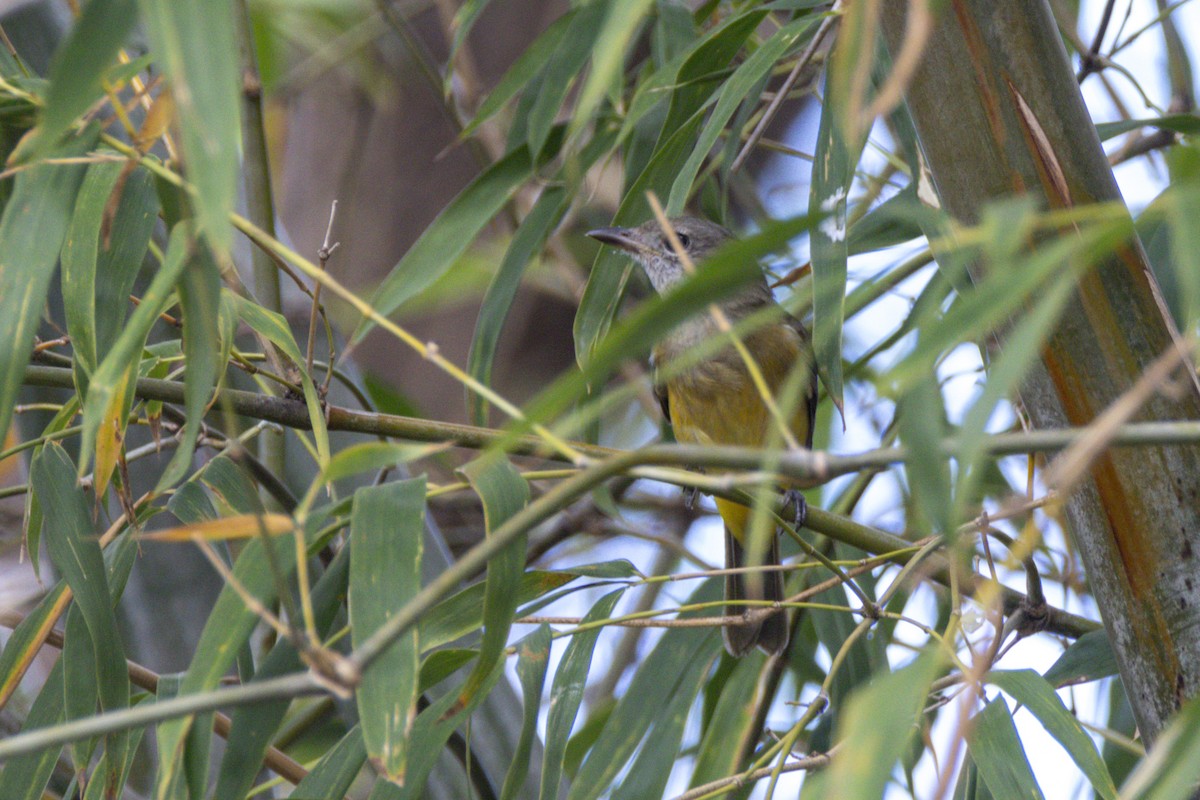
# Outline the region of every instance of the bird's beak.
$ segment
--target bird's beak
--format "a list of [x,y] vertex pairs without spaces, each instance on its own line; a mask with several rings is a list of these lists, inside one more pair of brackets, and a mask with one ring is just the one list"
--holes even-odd
[[635,238],[633,229],[619,227],[605,227],[589,231],[586,235],[603,243],[631,253],[636,252],[642,249],[642,244]]

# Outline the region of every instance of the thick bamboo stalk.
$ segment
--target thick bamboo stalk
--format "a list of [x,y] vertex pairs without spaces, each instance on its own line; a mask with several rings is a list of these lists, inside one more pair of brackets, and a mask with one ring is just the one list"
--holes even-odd
[[[1039,196],[1047,209],[1122,199],[1081,96],[1054,20],[1044,0],[951,0],[945,4],[907,96],[923,152],[944,207],[956,218],[973,223],[988,200],[1015,194]],[[1200,691],[1200,447],[1184,445],[1107,451],[1066,504],[1069,525],[1113,645],[1142,736],[1150,743],[1182,701]],[[1140,243],[1134,236],[1080,282],[1036,368],[1021,391],[1021,400],[1039,429],[1087,425],[1136,381],[1149,364],[1173,345],[1174,327],[1161,301]],[[1200,389],[1192,376],[1172,398],[1157,393],[1135,417],[1140,420],[1200,420]],[[904,37],[906,2],[884,2],[884,31],[894,53]]]

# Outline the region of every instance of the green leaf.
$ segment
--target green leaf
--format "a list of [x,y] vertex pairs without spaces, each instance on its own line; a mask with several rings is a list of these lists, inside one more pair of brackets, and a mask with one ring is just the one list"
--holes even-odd
[[[1176,301],[1172,306],[1179,308],[1179,325],[1182,330],[1192,330],[1200,317],[1200,234],[1195,223],[1200,210],[1200,148],[1193,142],[1187,146],[1173,147],[1168,153],[1172,184],[1163,196],[1171,245],[1170,272]],[[1197,122],[1200,129],[1200,118],[1193,118]]]
[[948,426],[943,398],[936,374],[929,374],[921,381],[912,385],[899,404],[897,411],[897,428],[901,440],[910,453],[905,463],[905,474],[911,491],[915,514],[910,523],[920,535],[952,535],[954,530],[954,510],[952,501],[950,468],[941,451],[941,443],[947,433]]
[[968,410],[960,427],[958,438],[958,484],[955,495],[960,508],[977,505],[976,490],[985,476],[983,449],[987,440],[987,424],[1002,401],[1014,395],[1028,372],[1040,358],[1043,346],[1073,293],[1076,283],[1074,277],[1068,273],[1054,279],[1033,307],[1009,333],[1004,348],[988,368],[988,378],[983,391]]
[[176,104],[186,176],[197,191],[189,198],[194,205],[201,233],[211,243],[219,261],[227,258],[232,240],[230,217],[236,199],[241,126],[239,116],[240,60],[234,33],[235,10],[232,0],[138,0],[138,4],[156,62],[165,74]]
[[1145,127],[1153,127],[1168,130],[1187,135],[1192,135],[1200,132],[1200,116],[1193,114],[1174,114],[1156,118],[1148,118],[1096,124],[1096,129],[1101,141],[1106,141],[1122,134]]
[[[355,493],[352,513],[349,609],[353,644],[356,648],[420,591],[424,528],[425,481],[423,477],[360,489]],[[415,719],[420,662],[419,627],[415,626],[397,640],[363,675],[355,696],[370,761],[383,776],[403,786],[407,770],[409,737]]]
[[641,578],[645,577],[628,559],[615,559],[609,561],[565,567],[559,571],[575,576],[591,578],[612,579]]
[[12,631],[4,642],[4,646],[0,651],[0,693],[9,696],[16,690],[12,684],[18,664],[29,657],[31,649],[38,650],[41,646],[41,636],[39,631],[56,612],[56,606],[67,587],[66,581],[61,581],[50,590]]
[[[701,694],[708,679],[713,657],[708,658],[696,657],[689,663],[679,664],[681,671],[677,684],[668,692],[669,702],[656,715],[645,740],[627,775],[622,778],[612,795],[613,800],[638,800],[645,798],[664,796],[671,773],[680,754],[680,748],[686,724],[697,697]],[[609,724],[620,725],[623,721],[620,702],[609,720]],[[598,753],[606,738],[602,734],[601,739],[593,746],[592,754]],[[582,772],[573,789],[587,779]]]
[[731,742],[740,741],[752,722],[759,679],[762,673],[763,655],[752,654],[740,659],[731,659],[732,672],[720,687],[720,693],[709,719],[704,723],[694,768],[689,781],[690,788],[736,773],[739,768],[737,748],[730,746]]
[[542,151],[568,94],[591,54],[588,47],[596,37],[596,29],[600,24],[606,7],[606,3],[594,2],[578,8],[558,47],[550,58],[545,62],[539,91],[526,118],[526,143],[531,153],[536,155]]
[[480,105],[474,117],[460,135],[461,140],[467,138],[481,125],[493,116],[544,69],[551,56],[557,48],[579,12],[571,10],[562,15],[525,49]]
[[[98,681],[100,674],[97,668],[94,645],[85,620],[76,604],[68,610],[61,658],[64,663],[63,678],[64,712],[66,722],[92,717],[96,713],[98,700]],[[94,737],[72,742],[68,748],[77,775],[88,770],[97,742]]]
[[340,451],[331,458],[314,485],[318,488],[326,484],[345,479],[366,472],[397,466],[428,455],[441,447],[436,445],[403,444],[375,441],[352,445]]
[[[122,185],[123,166],[118,163],[100,163],[90,167],[80,189],[69,231],[61,255],[61,280],[64,309],[76,364],[87,377],[93,373],[119,333],[129,305],[129,296],[142,263],[157,215],[158,205],[151,174],[141,167],[128,174]],[[105,248],[102,233],[109,203],[115,191],[121,191],[120,200],[108,231],[110,246]]]
[[1031,669],[1012,671],[994,671],[988,674],[987,682],[1001,689],[1027,708],[1066,751],[1088,779],[1099,797],[1116,799],[1117,789],[1094,743],[1075,716],[1067,709],[1049,682]]
[[1044,679],[1056,688],[1070,684],[1094,681],[1117,674],[1117,664],[1107,633],[1103,628],[1085,634],[1071,644],[1044,674]]
[[219,270],[206,245],[199,244],[182,277],[178,291],[183,315],[183,346],[186,363],[185,384],[185,424],[178,436],[179,445],[171,460],[163,471],[155,488],[156,493],[166,490],[182,478],[190,465],[207,405],[222,371],[223,364],[218,361],[221,351],[218,317],[221,293]]
[[591,68],[582,88],[569,124],[568,140],[573,140],[590,123],[607,92],[620,79],[627,49],[632,43],[653,5],[653,0],[612,0],[607,6],[607,13],[593,39]]
[[[360,725],[356,725],[333,747],[328,750],[289,796],[295,800],[312,800],[316,798],[337,798],[345,795],[359,773],[366,759],[366,750]],[[230,796],[217,793],[216,797]]]
[[[596,642],[602,629],[596,627],[574,634],[560,662],[553,681],[543,751],[544,760],[542,769],[539,796],[540,800],[554,800],[558,797],[567,745],[583,696]],[[592,608],[583,620],[584,625],[609,618],[616,603],[625,592],[621,589],[604,595]]]
[[[128,414],[118,413],[133,400],[126,390],[128,381],[141,356],[143,346],[152,327],[172,301],[173,291],[187,264],[192,251],[191,232],[188,225],[180,224],[173,229],[162,265],[143,294],[140,303],[91,378],[83,411],[84,428],[80,448],[80,469],[82,475],[100,446],[116,434],[119,439]],[[112,420],[121,425],[121,432],[102,428],[106,420]],[[102,477],[97,470],[97,482]]]
[[1200,779],[1200,698],[1194,697],[1185,703],[1165,730],[1158,735],[1148,755],[1135,769],[1122,788],[1121,797],[1125,800],[1184,800],[1195,797],[1197,783]]
[[[160,781],[156,789],[156,797],[160,800],[184,800],[205,797],[209,768],[208,760],[211,747],[211,737],[213,714],[209,712],[196,717],[195,722],[177,751],[177,765],[168,782]],[[187,676],[173,674],[160,676],[157,686],[156,699],[161,701],[174,698],[184,693],[182,686]]]
[[[1007,243],[996,239],[987,249],[994,262],[981,282],[969,290],[960,288],[958,297],[944,317],[934,305],[927,308],[919,323],[923,329],[921,339],[908,356],[890,372],[890,378],[902,390],[910,383],[930,375],[940,354],[961,342],[977,340],[1006,322],[1039,292],[1044,291],[1048,281],[1066,272],[1078,276],[1130,234],[1126,220],[1118,219],[1079,228],[1078,235],[1049,241],[1032,252],[1004,252]],[[1006,216],[1007,226],[1011,230],[1017,224]]]
[[885,249],[917,239],[925,235],[927,228],[933,228],[937,223],[938,212],[925,206],[917,198],[915,186],[910,183],[899,192],[872,209],[850,226],[848,234],[848,254],[852,256]]
[[678,214],[684,209],[694,181],[706,157],[717,141],[723,129],[751,90],[773,67],[778,60],[801,40],[813,23],[812,17],[805,17],[793,21],[776,32],[747,58],[721,86],[716,106],[690,155],[676,177],[671,189],[667,206],[668,214]]
[[[213,690],[232,665],[259,620],[258,614],[248,607],[236,589],[226,584],[215,602],[196,646],[195,653],[180,686],[180,695]],[[233,576],[240,588],[268,609],[277,601],[280,588],[275,579],[286,580],[295,568],[295,549],[262,537],[251,540],[242,548],[233,567]],[[158,792],[168,791],[178,777],[184,746],[197,718],[186,717],[161,723],[158,730],[159,757]],[[207,465],[199,477],[223,499],[258,504],[252,483],[246,474],[222,456]],[[200,736],[211,735],[210,729],[198,731]]]
[[224,296],[236,311],[236,316],[258,334],[276,346],[292,363],[299,375],[320,462],[323,467],[331,457],[328,432],[322,400],[315,387],[310,376],[303,368],[305,361],[293,336],[287,321],[282,315],[234,294],[227,292]]
[[918,731],[919,716],[927,702],[929,687],[941,668],[942,658],[936,648],[930,648],[903,668],[880,676],[854,693],[846,706],[840,725],[839,741],[844,743],[821,782],[825,792],[820,796],[856,800],[882,797],[893,770],[911,737]]
[[501,793],[501,800],[516,800],[524,790],[529,768],[532,745],[537,732],[537,725],[552,640],[552,629],[545,623],[516,644],[517,656],[516,672],[521,685],[523,697],[523,722]]
[[[543,191],[515,234],[500,265],[490,283],[481,305],[468,357],[468,371],[474,378],[487,385],[490,381],[491,369],[503,326],[518,289],[525,267],[542,247],[565,213],[571,202],[571,194],[563,187],[551,186]],[[473,422],[478,425],[486,425],[486,404],[475,392],[467,391],[467,403]]]
[[[521,534],[488,562],[485,585],[484,613],[484,631],[480,646],[479,661],[459,692],[459,704],[464,706],[481,688],[497,664],[503,661],[504,653],[515,612],[519,604],[517,593],[524,571],[527,536]],[[528,504],[530,493],[528,484],[502,453],[487,453],[463,466],[459,471],[468,481],[481,500],[485,522],[485,536],[490,537],[495,530]]]
[[1040,799],[1044,797],[1036,782],[1007,704],[1002,697],[991,702],[972,718],[966,737],[972,758],[990,793],[997,798],[1035,798]]
[[[418,638],[424,651],[452,642],[482,627],[485,583],[477,583],[445,599],[424,615],[418,624],[419,632]],[[524,574],[516,593],[519,604],[523,604],[554,590],[575,579],[575,575],[563,572],[528,571]]]
[[257,493],[254,482],[250,480],[247,472],[237,465],[227,456],[222,454],[208,463],[198,477],[203,484],[210,489],[223,506],[218,516],[232,516],[242,514],[262,514],[265,510]]
[[[213,798],[244,797],[249,795],[255,779],[262,768],[263,758],[290,706],[287,699],[236,708],[231,715],[230,728]],[[343,546],[312,589],[312,601],[318,636],[325,637],[340,609],[345,594],[349,575],[350,549]],[[253,676],[255,682],[303,670],[304,665],[292,642],[284,638],[279,640],[263,660]],[[359,766],[365,759],[361,734],[357,734],[357,752],[361,752]],[[338,773],[338,767],[329,766],[331,774]],[[330,793],[312,796],[334,796]],[[337,763],[345,765],[345,758]],[[336,792],[340,796],[346,789]]]
[[[14,188],[0,218],[0,341],[5,343],[0,349],[0,432],[8,432],[18,391],[21,387],[51,280],[71,215],[78,189],[86,168],[80,165],[38,164],[17,174]],[[89,128],[85,135],[73,139],[53,154],[58,157],[78,157],[85,154],[95,140],[96,128]]]
[[[686,715],[686,710],[681,711],[675,694],[686,693],[691,702],[699,692],[697,671],[706,672],[719,646],[717,630],[710,628],[671,628],[666,630],[652,652],[641,664],[628,689],[618,702],[594,746],[589,751],[571,785],[568,800],[595,800],[611,786],[652,727],[664,720],[669,729],[663,732],[668,743],[675,737],[674,725],[683,721],[676,719],[667,722],[669,713]],[[711,580],[703,583],[687,600],[687,604],[713,602],[719,598],[723,581]],[[642,778],[648,787],[661,776],[654,774],[654,764],[642,764]],[[709,608],[702,611],[681,614],[681,619],[710,613]],[[659,764],[657,769],[669,771],[669,765]]]
[[[46,523],[45,542],[53,563],[70,587],[83,618],[94,652],[95,695],[103,711],[121,710],[129,706],[129,685],[122,641],[118,628],[108,581],[108,573],[83,494],[76,485],[75,468],[66,452],[55,442],[45,446],[32,466],[31,473],[34,490],[39,493]],[[123,732],[106,736],[106,750],[115,769],[123,764],[128,736]]]
[[[450,52],[446,60],[447,64],[452,66],[457,63],[457,56],[479,17],[489,4],[490,0],[465,0],[456,11],[450,25],[453,35]],[[453,89],[452,84],[455,73],[454,69],[447,69],[443,82],[443,96],[447,98],[451,97]]]
[[835,76],[830,72],[826,74],[825,90],[813,166],[809,204],[810,212],[823,214],[824,219],[811,231],[810,238],[813,284],[813,341],[818,370],[831,399],[839,410],[843,407],[842,332],[844,320],[848,249],[846,238],[847,228],[847,200],[861,143],[847,142],[839,120],[846,113],[842,106],[845,98],[830,90]]
[[92,0],[85,4],[65,40],[56,52],[50,70],[48,84],[36,139],[31,140],[28,147],[21,147],[32,161],[43,156],[69,128],[103,93],[101,78],[136,23],[136,0]]
[[412,727],[409,769],[402,791],[397,794],[397,800],[421,800],[425,795],[425,786],[439,758],[443,753],[452,734],[489,694],[504,674],[504,663],[497,663],[480,684],[480,689],[469,697],[463,706],[456,693],[448,693],[431,704],[420,713]]
[[[434,283],[467,249],[478,234],[506,204],[513,194],[532,173],[535,163],[527,148],[520,146],[492,165],[456,196],[387,275],[372,299],[372,306],[381,315],[388,316],[404,303]],[[358,343],[375,326],[371,320],[362,320],[351,340]]]
[[[0,796],[8,800],[44,800],[44,791],[56,766],[62,746],[55,746],[7,760],[0,772]],[[60,657],[51,669],[26,718],[22,731],[27,732],[55,726],[64,720],[63,674],[64,662]]]

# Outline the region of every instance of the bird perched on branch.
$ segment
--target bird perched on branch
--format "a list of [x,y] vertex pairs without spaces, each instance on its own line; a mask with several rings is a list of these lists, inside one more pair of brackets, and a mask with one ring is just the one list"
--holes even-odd
[[[776,303],[765,278],[718,304],[719,311],[696,315],[670,332],[654,349],[656,393],[678,441],[686,443],[755,446],[765,445],[777,425],[744,357],[733,345],[679,371],[668,366],[696,344],[721,333],[722,315],[730,325]],[[816,366],[809,335],[800,322],[780,309],[780,318],[745,335],[742,340],[772,397],[777,397],[794,370],[799,370],[801,383],[798,401],[787,411],[784,423],[796,443],[811,448],[816,399]],[[686,277],[688,267],[658,221],[653,219],[635,228],[608,227],[590,231],[587,235],[627,253],[642,267],[656,291],[664,295]],[[770,654],[780,654],[788,644],[790,634],[785,610],[722,628],[726,650],[739,657],[757,646]],[[751,508],[719,497],[715,502],[725,525],[726,567],[731,568],[779,565],[778,537],[772,533],[761,564],[747,564]],[[783,601],[783,576],[777,569],[728,574],[725,589],[727,615],[738,616],[757,606],[745,606],[742,601]],[[725,228],[700,218],[679,217],[668,221],[687,260],[703,269],[703,261],[733,236]],[[797,523],[803,524],[803,497],[796,491]]]

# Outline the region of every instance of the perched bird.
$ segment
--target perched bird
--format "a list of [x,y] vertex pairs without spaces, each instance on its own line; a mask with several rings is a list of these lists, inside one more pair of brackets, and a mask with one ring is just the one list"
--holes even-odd
[[[653,350],[654,365],[668,377],[656,381],[656,393],[678,441],[686,443],[755,446],[766,444],[774,423],[743,359],[732,345],[676,374],[663,368],[695,345],[719,333],[713,314],[705,313],[694,316],[670,332]],[[805,384],[787,423],[797,442],[810,448],[816,404],[816,370],[809,334],[798,320],[781,311],[781,319],[744,336],[744,344],[755,360],[773,396],[777,396],[793,369],[805,370]],[[686,276],[685,268],[659,223],[653,219],[635,228],[607,227],[588,232],[589,236],[629,254],[643,269],[657,292],[664,295]],[[736,657],[758,646],[771,655],[784,651],[790,638],[786,612],[781,611],[759,620],[722,628],[726,650]],[[744,573],[728,575],[725,588],[727,615],[742,615],[748,609],[739,600],[778,601],[784,599],[782,574],[776,570],[754,576]],[[703,260],[733,236],[724,227],[696,217],[679,217],[669,221],[689,259],[702,270]],[[746,567],[746,543],[752,511],[745,506],[719,497],[715,502],[725,524],[726,568]],[[732,324],[776,302],[764,278],[718,305]],[[779,564],[778,537],[772,534],[764,565]],[[797,492],[798,522],[802,523],[803,499]]]

